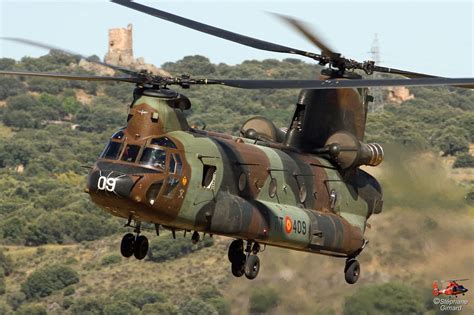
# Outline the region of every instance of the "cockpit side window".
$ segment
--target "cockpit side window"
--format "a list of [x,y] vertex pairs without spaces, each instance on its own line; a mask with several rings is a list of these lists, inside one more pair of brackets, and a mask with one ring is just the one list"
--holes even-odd
[[172,148],[176,149],[177,148],[175,144],[169,138],[165,137],[161,137],[159,138],[155,138],[151,140],[150,144],[164,147]]
[[166,162],[166,151],[162,150],[163,149],[158,149],[147,147],[144,151],[140,160],[140,164],[144,165],[148,165],[165,170]]
[[117,159],[121,151],[122,146],[122,142],[110,141],[109,142],[104,150],[101,155],[100,158],[109,159],[113,160]]
[[135,162],[136,159],[140,150],[140,146],[136,145],[127,145],[123,153],[122,157],[122,161],[131,162],[131,163]]
[[112,135],[112,139],[121,140],[124,138],[124,134],[123,130],[119,130]]

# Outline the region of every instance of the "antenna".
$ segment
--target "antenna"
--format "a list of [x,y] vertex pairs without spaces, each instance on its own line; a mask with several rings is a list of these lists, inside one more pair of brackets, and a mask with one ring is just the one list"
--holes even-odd
[[[384,105],[383,92],[382,88],[378,87],[371,88],[371,93],[374,99],[369,106],[369,112],[382,111],[384,110]],[[369,52],[371,55],[371,59],[376,63],[374,64],[379,65],[381,61],[380,58],[380,48],[378,36],[376,32],[374,35],[374,39],[372,43],[371,49]],[[381,79],[381,73],[375,72],[373,76],[375,80],[376,79]]]

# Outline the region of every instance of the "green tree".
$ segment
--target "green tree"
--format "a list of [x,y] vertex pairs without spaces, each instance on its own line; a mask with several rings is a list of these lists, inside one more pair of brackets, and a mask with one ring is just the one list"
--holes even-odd
[[58,265],[54,265],[52,266],[46,267],[33,272],[21,286],[21,290],[27,298],[44,297],[49,295],[58,290],[60,290],[68,286],[79,282],[79,275],[72,269],[70,267]]
[[26,92],[26,87],[19,79],[11,77],[0,77],[0,100],[3,100],[9,98],[7,97],[18,95]]
[[461,127],[455,126],[448,126],[446,129],[440,130],[434,135],[433,140],[433,144],[440,148],[443,152],[445,156],[448,155],[453,155],[459,152],[464,152],[468,151],[469,146],[470,142],[470,137],[467,131]]

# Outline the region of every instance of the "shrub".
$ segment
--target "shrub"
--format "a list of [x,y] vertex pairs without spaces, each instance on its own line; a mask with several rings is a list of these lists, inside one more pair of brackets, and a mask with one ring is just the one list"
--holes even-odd
[[106,305],[104,309],[104,315],[131,315],[138,314],[139,310],[137,308],[126,302],[120,301],[110,304]]
[[101,264],[102,266],[106,266],[119,263],[121,262],[121,256],[120,256],[116,254],[112,254],[107,256],[106,256],[102,258]]
[[128,303],[137,308],[142,309],[146,304],[150,304],[158,302],[164,302],[168,299],[160,293],[153,292],[145,288],[137,288],[135,289],[130,289],[118,291],[112,298],[116,301],[124,301]]
[[361,288],[354,294],[346,298],[343,313],[344,315],[367,314],[422,314],[425,312],[425,308],[417,290],[398,283],[386,283],[379,285],[373,285]]
[[74,294],[75,292],[75,291],[74,287],[70,286],[71,287],[66,287],[63,293],[64,296],[69,296]]
[[47,314],[46,310],[43,306],[39,305],[22,305],[15,313],[15,315],[45,315]]
[[218,313],[216,309],[211,305],[201,300],[193,298],[186,298],[186,302],[180,305],[179,310],[179,314],[200,315],[218,315]]
[[250,300],[250,314],[256,314],[265,313],[274,308],[278,305],[279,297],[277,293],[274,289],[268,288],[262,288],[255,290],[251,293]]
[[24,293],[20,292],[14,292],[7,296],[7,303],[15,310],[21,306],[24,302],[26,299],[26,297]]
[[150,243],[150,247],[148,253],[148,259],[155,262],[162,262],[164,261],[178,258],[194,251],[202,249],[202,248],[212,246],[214,242],[212,238],[208,238],[201,241],[196,244],[192,244],[190,240],[186,238],[181,238],[173,239],[170,237],[166,238],[159,238],[155,240]]
[[148,304],[143,307],[142,312],[143,315],[178,315],[180,314],[178,308],[172,304],[168,303],[164,303],[158,302],[159,303]]
[[3,275],[0,275],[0,295],[1,295],[5,294],[6,290],[5,280]]
[[38,297],[44,297],[50,295],[55,291],[60,290],[68,286],[79,282],[79,276],[74,270],[66,266],[56,265],[41,269],[32,273],[21,286],[21,291],[25,294],[28,299]]
[[104,311],[104,302],[98,299],[88,298],[81,298],[83,299],[79,299],[69,308],[71,313],[75,315],[103,315]]
[[5,255],[3,250],[0,250],[0,269],[3,269],[3,275],[7,276],[12,272],[13,268],[12,260],[7,256]]
[[474,166],[474,157],[468,153],[460,155],[456,158],[456,159],[453,165],[453,168],[473,168]]

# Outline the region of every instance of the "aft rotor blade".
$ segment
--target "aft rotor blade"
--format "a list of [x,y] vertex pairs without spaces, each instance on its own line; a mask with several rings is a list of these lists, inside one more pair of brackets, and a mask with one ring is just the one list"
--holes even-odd
[[89,57],[84,56],[75,52],[70,51],[57,47],[51,45],[22,38],[8,37],[0,37],[0,39],[11,41],[31,46],[48,50],[55,50],[67,55],[74,56],[84,59],[90,62],[94,63],[110,68],[114,70],[123,72],[130,75],[136,75],[138,72],[127,68],[110,64],[100,61],[93,61],[89,60]]
[[322,51],[324,55],[331,57],[337,57],[340,55],[336,53],[335,54],[334,50],[329,47],[320,37],[316,35],[314,31],[310,31],[305,23],[296,19],[292,17],[275,13],[271,13],[288,24],[294,28],[307,39],[311,42]]
[[320,55],[281,45],[239,34],[202,23],[176,15],[127,0],[111,0],[111,2],[139,11],[176,24],[221,38],[247,46],[262,50],[270,51],[274,52],[295,54],[304,56],[319,60]]
[[199,84],[215,84],[246,89],[328,89],[351,88],[378,87],[403,86],[457,86],[474,88],[474,78],[420,78],[416,79],[388,79],[372,80],[368,79],[350,80],[340,80],[336,79],[328,80],[218,80],[200,80]]
[[0,71],[0,75],[8,75],[25,76],[42,77],[46,78],[63,79],[71,80],[90,81],[114,81],[134,83],[140,83],[139,79],[134,77],[122,77],[104,76],[90,75],[70,74],[52,73],[40,72],[18,71]]

